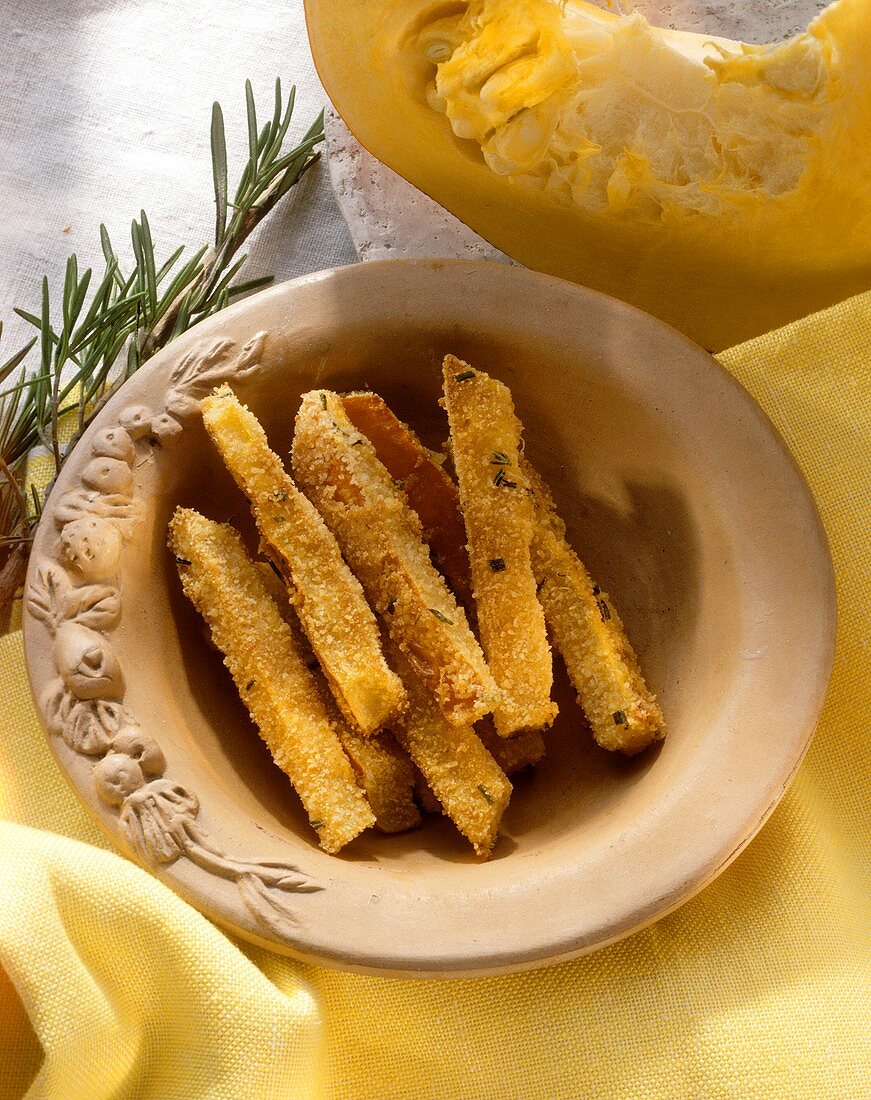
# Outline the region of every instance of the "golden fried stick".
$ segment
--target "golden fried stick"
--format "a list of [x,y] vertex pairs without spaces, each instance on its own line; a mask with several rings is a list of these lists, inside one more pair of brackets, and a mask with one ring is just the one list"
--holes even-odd
[[504,773],[509,776],[538,763],[545,756],[545,743],[542,734],[537,731],[528,731],[511,738],[500,738],[488,718],[476,726],[476,733]]
[[521,428],[507,387],[449,354],[443,364],[445,402],[451,433],[451,443],[467,537],[480,640],[501,697],[493,710],[496,731],[502,737],[549,726],[559,710],[550,697],[553,676],[551,654],[530,560],[534,506],[519,464]]
[[377,828],[387,833],[404,831],[420,823],[420,815],[414,798],[415,786],[415,769],[410,759],[387,730],[367,738],[354,731],[339,711],[307,640],[302,633],[286,587],[267,563],[257,562],[256,566],[266,589],[274,600],[283,618],[288,624],[306,665],[311,671],[328,715],[375,815]]
[[415,780],[415,798],[421,813],[430,814],[444,814],[443,808],[429,786],[424,776],[415,764],[414,768]]
[[456,486],[432,453],[423,445],[410,428],[398,419],[378,394],[366,392],[342,395],[342,404],[353,425],[369,439],[379,460],[393,478],[401,481],[410,507],[417,513],[435,565],[448,581],[460,604],[468,610],[473,608],[469,562],[465,545],[466,535]]
[[523,465],[534,494],[536,522],[532,548],[533,567],[539,586],[539,597],[555,644],[565,662],[571,680],[598,745],[632,755],[665,736],[663,712],[645,682],[635,654],[611,600],[592,580],[565,537],[565,526],[557,514],[548,486],[525,460]]
[[490,711],[496,691],[482,653],[463,612],[429,558],[418,517],[375,454],[370,442],[352,427],[337,396],[324,390],[304,395],[297,419],[292,452],[293,469],[299,484],[319,510],[390,635],[432,689],[448,720],[457,724],[469,724]]
[[[442,468],[437,456],[424,446],[410,428],[398,419],[379,395],[369,392],[342,395],[342,403],[352,422],[372,443],[378,458],[393,478],[402,479],[409,504],[421,520],[424,534],[440,570],[447,578],[459,601],[468,608],[473,607],[469,559],[465,544],[466,534],[456,485]],[[485,746],[506,774],[510,775],[539,762],[545,754],[544,739],[538,731],[531,731],[508,739],[497,736],[490,719],[486,717],[475,729]],[[418,801],[425,812],[439,811],[440,807],[419,772],[417,791]]]
[[325,852],[336,852],[374,822],[374,816],[327,715],[316,686],[290,631],[233,528],[208,520],[193,510],[178,508],[169,525],[169,547],[175,556],[183,590],[207,623],[242,698],[278,766],[288,775],[304,806]]
[[353,732],[347,724],[337,722],[336,727],[339,738],[351,762],[359,783],[365,792],[375,816],[377,828],[386,833],[402,832],[420,824],[420,814],[414,799],[414,771],[412,761],[388,730],[371,737],[365,737]]
[[423,775],[431,790],[462,834],[471,842],[478,856],[488,857],[497,837],[498,826],[511,794],[512,785],[470,725],[452,725],[446,719],[432,694],[399,651],[392,647],[388,651],[391,662],[402,678],[409,700],[408,710],[393,728],[397,739]]
[[360,585],[343,560],[338,545],[313,505],[296,487],[277,456],[269,447],[265,432],[253,414],[240,403],[228,386],[222,386],[201,403],[204,424],[232,476],[250,502],[266,554],[275,562],[292,589],[292,599],[300,621],[346,718],[365,735],[372,734],[398,714],[404,704],[404,694],[398,678],[389,670],[381,651],[379,630]]

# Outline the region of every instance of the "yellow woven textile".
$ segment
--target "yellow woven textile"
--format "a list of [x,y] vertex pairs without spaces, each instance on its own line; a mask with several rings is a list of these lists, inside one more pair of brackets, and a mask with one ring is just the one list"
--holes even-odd
[[869,672],[869,487],[871,483],[871,293],[723,354],[721,360],[765,407],[796,455],[819,503],[835,557],[841,616],[836,666],[827,704],[808,757],[779,809],[745,853],[708,890],[656,926],[593,956],[531,974],[451,983],[420,983],[342,975],[232,942],[148,875],[110,852],[54,767],[29,701],[18,635],[0,640],[0,815],[0,924],[0,1050],[0,1097],[101,1098],[325,1097],[329,1100],[551,1100],[583,1098],[783,1098],[853,1100],[871,1096],[868,1018],[871,966],[868,934]]

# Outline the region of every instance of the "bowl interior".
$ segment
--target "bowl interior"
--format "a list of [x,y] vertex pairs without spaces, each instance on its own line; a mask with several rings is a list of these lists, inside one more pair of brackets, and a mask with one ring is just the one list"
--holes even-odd
[[[693,749],[703,744],[735,672],[738,631],[736,565],[728,559],[727,518],[716,514],[702,472],[688,463],[664,418],[621,385],[602,376],[595,361],[555,362],[536,345],[519,348],[518,341],[410,327],[393,328],[339,333],[340,354],[321,364],[288,357],[243,395],[265,426],[273,448],[287,458],[301,392],[318,385],[342,391],[371,386],[433,447],[440,448],[448,434],[445,414],[438,405],[441,355],[450,350],[507,382],[526,427],[527,454],[551,484],[579,555],[620,611],[652,687],[661,697],[671,732],[666,743],[632,760],[596,748],[558,660],[556,684],[561,716],[547,737],[548,757],[532,774],[519,777],[495,859],[562,841],[574,846],[598,845],[653,806],[693,767]],[[149,552],[157,571],[142,578],[151,601],[167,605],[169,613],[150,616],[151,636],[142,638],[144,652],[162,652],[173,672],[173,691],[154,695],[151,710],[160,725],[186,731],[188,746],[229,797],[275,833],[312,845],[315,841],[289,783],[272,764],[198,618],[182,594],[171,558],[163,549],[165,525],[176,503],[194,507],[208,516],[240,526],[255,550],[256,539],[247,507],[199,424],[194,424],[173,473],[174,489],[160,497]],[[468,844],[447,821],[429,818],[420,830],[400,836],[363,835],[348,848],[343,859],[368,858],[412,869],[445,859],[476,864]]]

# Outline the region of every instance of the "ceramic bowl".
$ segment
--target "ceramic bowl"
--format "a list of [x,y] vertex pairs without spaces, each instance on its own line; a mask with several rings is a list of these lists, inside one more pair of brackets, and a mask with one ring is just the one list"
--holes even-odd
[[[468,261],[377,262],[310,275],[254,296],[178,339],[133,377],[102,410],[60,475],[37,533],[24,598],[28,671],[58,764],[113,842],[217,923],[251,940],[304,959],[369,973],[466,976],[518,970],[570,958],[618,939],[666,914],[712,880],[747,844],[776,805],[805,751],[821,707],[832,661],[836,605],[829,551],[812,499],[782,440],[748,394],[703,350],[650,316],[599,294],[524,270]],[[481,864],[447,818],[430,817],[418,830],[389,838],[369,831],[335,857],[320,852],[290,783],[272,763],[180,586],[165,544],[167,520],[179,503],[253,533],[246,506],[203,432],[196,401],[220,381],[229,381],[263,421],[275,450],[287,455],[300,394],[314,387],[375,389],[434,446],[446,437],[446,419],[438,404],[441,357],[450,351],[508,383],[523,421],[529,456],[551,484],[575,547],[618,608],[668,721],[667,741],[631,760],[596,748],[559,666],[555,672],[560,713],[541,766],[518,779],[492,860]]]

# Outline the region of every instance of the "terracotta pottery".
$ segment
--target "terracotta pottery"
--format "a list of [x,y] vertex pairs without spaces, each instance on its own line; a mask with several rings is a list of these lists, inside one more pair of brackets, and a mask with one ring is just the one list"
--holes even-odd
[[[481,975],[545,965],[601,947],[665,915],[711,881],[747,844],[777,804],[809,743],[830,674],[835,628],[834,582],[827,545],[812,499],[785,445],[747,393],[700,348],[658,321],[607,297],[527,270],[478,262],[407,260],[320,272],[259,294],[186,333],[133,377],[103,409],[60,475],[37,533],[25,593],[25,642],[30,677],[56,758],[79,796],[116,845],[219,924],[248,939],[307,960],[369,973],[422,976]],[[321,853],[291,785],[269,758],[196,614],[183,596],[166,544],[166,523],[178,503],[236,523],[256,547],[247,507],[206,437],[196,403],[218,383],[228,381],[263,421],[275,450],[287,455],[300,394],[313,387],[374,388],[434,446],[447,434],[438,400],[441,357],[449,351],[504,380],[513,391],[532,461],[550,482],[580,557],[617,606],[668,721],[664,744],[629,761],[595,747],[560,668],[555,675],[561,714],[548,739],[548,756],[531,774],[518,777],[493,858],[482,865],[447,818],[429,817],[422,828],[399,836],[362,835],[337,857]]]

